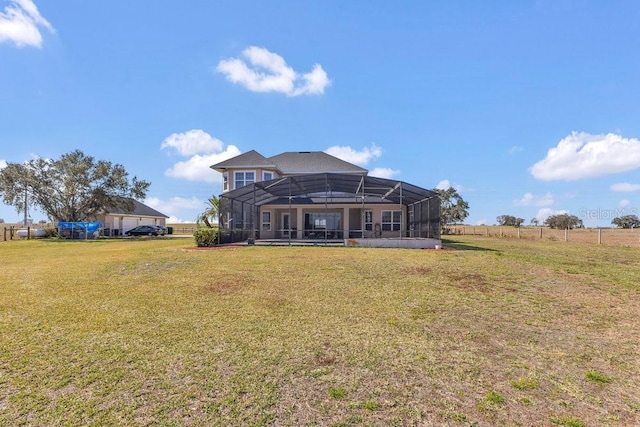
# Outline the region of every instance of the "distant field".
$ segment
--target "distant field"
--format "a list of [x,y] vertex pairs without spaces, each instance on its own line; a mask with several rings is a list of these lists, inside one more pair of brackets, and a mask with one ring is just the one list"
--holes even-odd
[[604,228],[599,230],[591,228],[568,230],[557,230],[544,227],[522,227],[519,229],[514,227],[498,226],[455,226],[450,227],[455,235],[469,235],[499,237],[508,237],[534,240],[539,239],[553,241],[567,241],[614,246],[619,246],[640,247],[640,230],[636,229],[626,229]]
[[86,241],[37,240],[2,242],[0,255],[0,425],[134,425],[423,426],[632,426],[640,423],[640,249],[544,240],[457,236],[445,241],[445,251],[425,250],[250,246],[190,251],[194,240],[157,238]]

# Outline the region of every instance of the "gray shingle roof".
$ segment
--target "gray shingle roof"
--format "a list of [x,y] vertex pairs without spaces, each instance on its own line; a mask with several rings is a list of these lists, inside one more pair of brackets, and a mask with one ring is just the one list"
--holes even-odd
[[215,170],[220,171],[231,168],[267,168],[276,169],[277,167],[273,162],[266,158],[255,150],[252,150],[234,157],[211,166],[210,167]]
[[277,165],[278,169],[285,175],[292,175],[321,173],[365,174],[369,171],[365,169],[335,157],[323,152],[286,152],[269,158],[270,161]]
[[126,212],[120,207],[107,209],[107,214],[113,214],[134,215],[150,217],[160,217],[169,218],[169,217],[154,209],[132,198],[134,205],[134,210],[131,212]]

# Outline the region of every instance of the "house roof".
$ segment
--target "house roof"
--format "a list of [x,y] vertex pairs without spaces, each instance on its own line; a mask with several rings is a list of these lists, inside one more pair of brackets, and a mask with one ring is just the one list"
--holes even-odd
[[267,168],[276,169],[277,167],[273,162],[266,158],[255,150],[252,150],[244,153],[211,166],[209,166],[213,169],[221,172],[230,168]]
[[313,174],[283,177],[255,183],[221,194],[221,200],[226,199],[258,206],[275,202],[281,198],[324,198],[335,196],[360,198],[359,203],[364,196],[367,203],[372,203],[375,199],[381,203],[392,203],[409,205],[439,196],[435,192],[400,181],[362,175],[326,173]]
[[367,174],[367,170],[323,152],[315,151],[317,152],[286,152],[269,158],[269,160],[276,164],[281,172],[286,175],[293,175],[323,173],[339,173],[348,174],[352,173],[361,174]]
[[367,170],[358,166],[335,157],[323,152],[287,152],[268,158],[265,157],[256,151],[252,150],[211,166],[212,169],[222,172],[228,169],[251,168],[258,168],[278,170],[282,175],[296,175],[322,173],[328,172],[333,173],[356,174],[367,174]]
[[137,216],[154,217],[160,217],[169,218],[169,217],[154,209],[134,199],[130,199],[134,202],[134,207],[133,211],[129,212],[125,211],[122,207],[110,208],[107,209],[107,214],[133,215]]

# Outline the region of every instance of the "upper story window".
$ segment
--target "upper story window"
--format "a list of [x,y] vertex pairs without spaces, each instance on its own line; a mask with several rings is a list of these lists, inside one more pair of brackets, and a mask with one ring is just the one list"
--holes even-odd
[[263,181],[273,180],[274,176],[273,172],[271,172],[263,171]]
[[229,179],[228,172],[223,172],[223,191],[228,191],[229,189]]
[[234,174],[234,188],[237,189],[245,186],[251,184],[255,183],[255,171],[236,171]]

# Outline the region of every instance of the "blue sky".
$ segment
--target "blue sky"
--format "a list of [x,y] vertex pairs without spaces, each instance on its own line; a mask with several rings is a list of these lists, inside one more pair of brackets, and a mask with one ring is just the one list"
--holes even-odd
[[[56,158],[77,148],[98,159],[123,164],[130,174],[152,182],[146,203],[172,217],[171,221],[193,221],[209,196],[221,193],[221,177],[207,166],[253,148],[268,157],[286,151],[326,151],[371,170],[371,174],[398,179],[427,188],[453,185],[470,204],[469,224],[493,224],[503,214],[543,220],[549,214],[568,212],[582,218],[587,226],[608,226],[614,216],[639,213],[640,205],[640,5],[634,1],[457,1],[355,2],[333,1],[215,2],[200,0],[179,3],[160,0],[85,2],[63,0],[0,0],[0,167],[8,162],[22,162],[36,156]],[[20,219],[14,208],[0,204],[0,217],[11,223]],[[34,211],[33,220],[44,219],[44,215]]]

